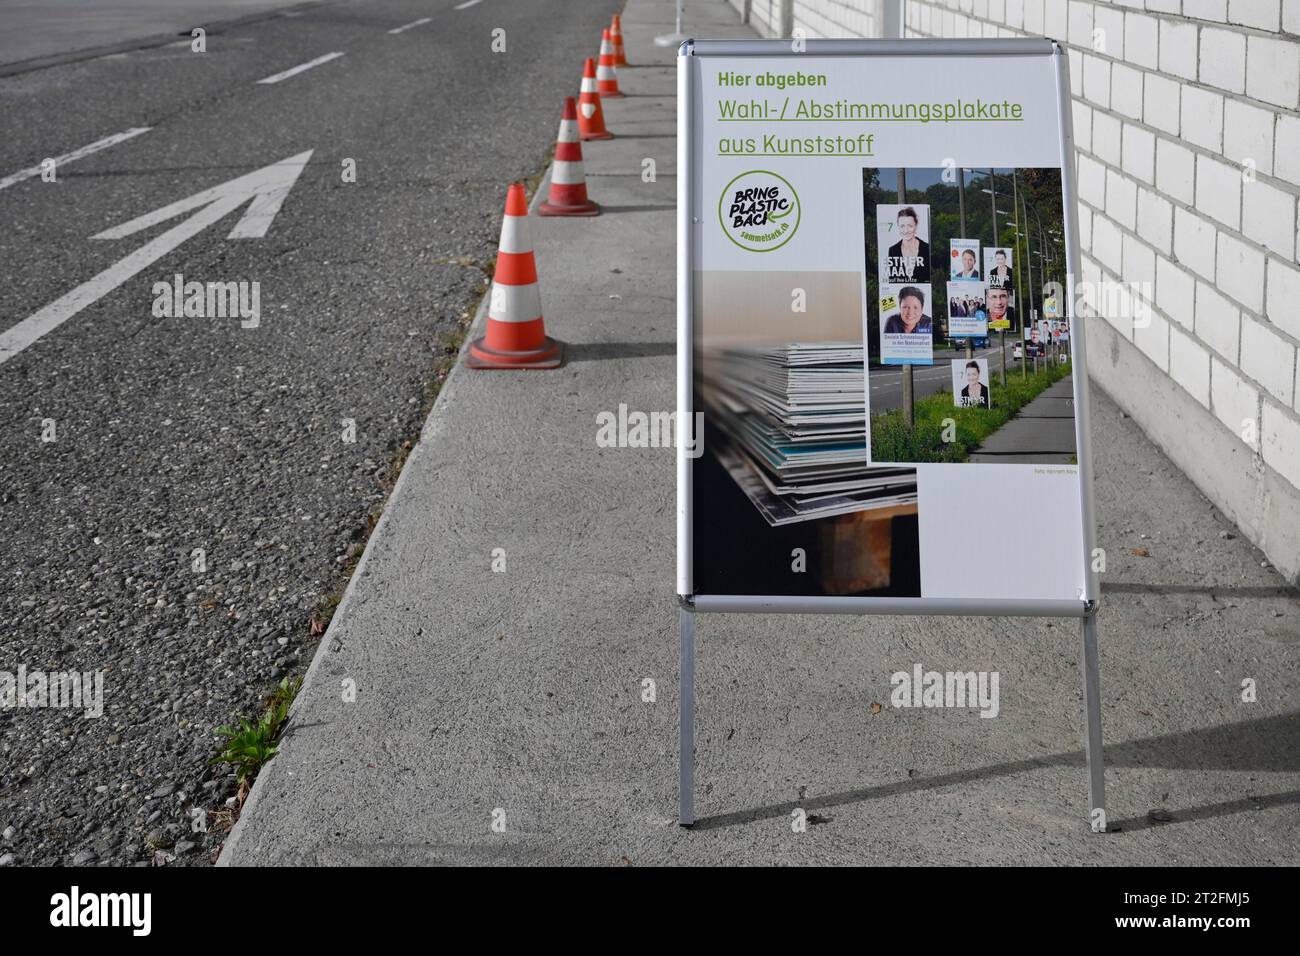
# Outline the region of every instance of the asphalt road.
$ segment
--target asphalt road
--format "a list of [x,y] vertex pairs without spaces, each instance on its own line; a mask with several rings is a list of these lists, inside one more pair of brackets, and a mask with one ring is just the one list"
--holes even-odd
[[[234,790],[222,767],[210,768],[215,727],[253,710],[277,678],[304,670],[316,647],[308,622],[320,602],[337,589],[389,487],[390,464],[424,419],[437,363],[478,299],[495,249],[506,184],[541,172],[554,139],[562,96],[576,93],[583,57],[593,55],[615,0],[533,0],[529,3],[385,0],[327,4],[224,29],[209,22],[206,54],[180,42],[0,77],[0,179],[130,129],[150,130],[58,168],[56,183],[33,176],[0,188],[0,336],[186,219],[192,212],[120,239],[89,237],[206,189],[309,151],[312,155],[262,238],[227,238],[245,209],[229,213],[15,353],[0,355],[0,621],[0,669],[104,671],[104,717],[92,720],[69,710],[0,709],[0,864],[204,862],[218,835],[189,834],[189,808],[219,809]],[[261,315],[255,329],[235,318],[155,317],[153,284],[180,274],[186,281],[259,283]],[[274,84],[257,81],[336,51],[344,55]],[[505,53],[490,50],[496,28],[504,29]],[[355,160],[356,183],[342,181],[346,160]],[[355,442],[343,440],[347,419],[355,421]]]

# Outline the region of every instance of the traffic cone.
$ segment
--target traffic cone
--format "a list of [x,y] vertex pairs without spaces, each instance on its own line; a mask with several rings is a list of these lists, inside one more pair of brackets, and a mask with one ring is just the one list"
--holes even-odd
[[477,369],[548,369],[560,366],[562,345],[546,336],[537,279],[537,271],[528,225],[526,197],[523,185],[517,182],[509,187],[488,309],[486,335],[472,342],[465,358],[465,365]]
[[621,15],[615,14],[612,20],[610,35],[614,50],[614,67],[626,67],[630,65],[626,58],[621,28]]
[[602,98],[620,98],[625,95],[618,89],[617,75],[614,63],[614,48],[610,38],[610,33],[609,29],[603,29],[599,55],[599,64],[597,70],[598,92]]
[[584,65],[584,72],[578,101],[580,137],[584,141],[613,139],[613,135],[605,126],[600,94],[598,90],[595,64],[593,58],[587,58]]
[[537,206],[537,214],[544,216],[594,216],[600,214],[600,206],[588,198],[577,122],[578,114],[575,98],[566,96],[559,130],[548,199]]

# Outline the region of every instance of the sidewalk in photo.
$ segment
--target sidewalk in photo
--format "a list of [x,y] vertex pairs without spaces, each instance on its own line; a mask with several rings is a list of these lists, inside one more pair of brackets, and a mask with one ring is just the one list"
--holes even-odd
[[[675,52],[652,43],[673,28],[673,0],[631,0],[622,17],[630,67],[618,73],[626,98],[604,104],[614,141],[583,144],[589,190],[606,214],[590,220],[532,219],[547,331],[567,343],[565,366],[553,372],[474,372],[458,366],[448,380],[312,666],[281,750],[262,773],[220,860],[226,864],[467,863],[471,864],[1074,863],[1187,864],[1300,863],[1300,667],[1298,598],[1188,483],[1109,401],[1093,393],[1099,536],[1107,558],[1099,638],[1111,832],[1098,836],[1087,829],[1078,621],[700,615],[697,631],[697,826],[677,827],[677,606],[674,594],[674,451],[596,447],[597,413],[675,407]],[[924,669],[999,672],[1000,713],[892,708],[890,675]],[[751,36],[727,3],[688,2],[685,29],[699,36]],[[1242,703],[1245,678],[1257,682],[1258,702]],[[790,826],[796,808],[809,814],[806,833]],[[644,159],[655,159],[656,181],[642,182]],[[1015,520],[1015,501],[987,501]],[[505,571],[493,572],[494,549],[504,551]]]
[[971,454],[969,461],[1006,463],[1027,462],[1066,464],[1077,461],[1072,380],[1068,377],[1054,383],[1027,404]]

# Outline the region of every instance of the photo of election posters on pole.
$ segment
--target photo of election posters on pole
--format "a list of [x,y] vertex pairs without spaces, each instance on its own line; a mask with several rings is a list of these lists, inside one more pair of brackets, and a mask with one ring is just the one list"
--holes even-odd
[[[1008,461],[1070,461],[1076,453],[1072,404],[1070,386],[1067,364],[1027,366],[998,338],[983,342],[991,333],[1021,329],[1020,309],[1040,311],[1040,291],[1050,279],[1061,283],[1060,257],[1048,241],[1063,219],[1062,185],[1059,168],[955,169],[942,167],[862,168],[863,282],[869,317],[862,333],[871,353],[867,368],[869,417],[868,452],[872,465],[975,464]],[[968,344],[980,346],[970,358],[981,371],[979,383],[967,383],[964,360],[960,375],[952,367]],[[957,407],[962,440],[942,441],[940,425]],[[909,430],[899,411],[905,388],[904,377],[909,375],[915,422]],[[1033,283],[1014,281],[1016,262],[1036,261]],[[1024,253],[1025,231],[1009,214],[1014,207],[1031,223],[1030,254]],[[1043,390],[1050,390],[1053,402],[1029,405]],[[1052,422],[1028,423],[1050,407]],[[929,268],[915,259],[925,249],[931,253]],[[962,390],[970,387],[978,400],[962,401]],[[1050,342],[1047,329],[1036,334]]]
[[963,359],[951,361],[952,390],[954,407],[990,409],[991,401],[989,396],[990,382],[987,358],[967,360]]
[[951,281],[946,284],[948,304],[948,334],[949,338],[984,337],[988,334],[988,315],[986,303],[986,291],[983,283],[963,281]]
[[980,239],[952,238],[950,242],[950,269],[949,278],[953,281],[983,282],[980,265]]
[[[685,483],[678,593],[700,595],[999,599],[1024,594],[1074,600],[1080,595],[1080,567],[1050,557],[1063,541],[1080,541],[1078,454],[1071,364],[1026,369],[985,336],[995,319],[1009,323],[1024,308],[1038,309],[1042,287],[1065,287],[1066,255],[1059,107],[1052,60],[1008,59],[1001,72],[961,69],[964,99],[985,95],[1019,103],[1017,117],[914,121],[904,103],[893,120],[811,117],[810,94],[792,94],[786,119],[776,124],[784,96],[769,109],[748,111],[758,94],[746,79],[767,66],[741,56],[682,57],[681,69],[697,74],[681,228],[689,249],[682,280],[684,403],[704,440],[678,460]],[[816,106],[885,95],[901,72],[925,89],[888,95],[939,103],[951,96],[952,80],[933,76],[935,58],[897,56],[800,56],[797,69],[816,78]],[[973,536],[1023,558],[1031,569],[1013,583],[1001,568],[975,573],[959,556]],[[985,250],[1004,250],[1007,274],[1029,259],[1035,274],[993,290],[986,288]],[[980,504],[1005,498],[1050,515],[1030,528],[982,512]],[[731,209],[756,197],[782,216],[774,222],[737,223]],[[948,160],[958,142],[997,162],[954,167]],[[849,155],[842,143],[853,140],[867,151]]]

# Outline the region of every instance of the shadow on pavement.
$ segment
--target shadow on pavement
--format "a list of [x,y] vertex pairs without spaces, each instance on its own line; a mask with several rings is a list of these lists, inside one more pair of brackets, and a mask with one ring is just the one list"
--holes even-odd
[[[1300,772],[1300,711],[1217,727],[1191,730],[1110,745],[1105,748],[1106,764],[1112,767],[1119,766],[1202,771]],[[701,830],[731,826],[787,815],[799,807],[807,812],[1002,777],[1042,768],[1066,766],[1084,768],[1086,758],[1082,749],[1064,753],[838,793],[699,818],[692,829]],[[1169,812],[1169,820],[1139,819],[1113,822],[1110,829],[1118,832],[1221,816],[1272,806],[1300,803],[1300,792],[1285,792]]]

